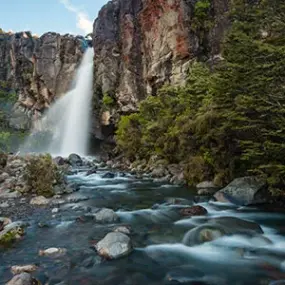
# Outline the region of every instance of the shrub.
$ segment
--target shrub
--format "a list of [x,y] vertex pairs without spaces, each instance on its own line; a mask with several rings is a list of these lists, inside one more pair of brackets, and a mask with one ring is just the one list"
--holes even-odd
[[110,95],[108,93],[104,93],[102,101],[104,106],[109,107],[110,107],[114,106],[115,102],[114,98]]
[[27,161],[26,172],[24,177],[26,181],[27,192],[48,197],[54,196],[53,186],[60,181],[61,175],[57,165],[53,162],[52,157],[48,154],[43,155],[35,156],[28,156]]
[[0,132],[0,151],[4,151],[8,152],[9,150],[9,141],[10,143],[11,133],[9,132]]

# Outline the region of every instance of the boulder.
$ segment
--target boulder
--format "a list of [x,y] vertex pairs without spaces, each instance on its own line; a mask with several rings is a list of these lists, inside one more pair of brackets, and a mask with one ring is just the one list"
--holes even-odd
[[197,191],[198,191],[198,195],[211,195],[215,193],[218,189],[218,187],[211,181],[204,181],[196,185]]
[[4,229],[3,228],[7,225],[12,223],[12,220],[8,218],[4,217],[0,217],[0,231]]
[[128,235],[132,234],[131,233],[131,231],[129,227],[125,226],[120,226],[116,228],[115,227],[114,232],[118,232]]
[[106,163],[107,167],[112,168],[112,167],[114,163],[112,160],[108,160]]
[[39,250],[39,256],[44,256],[56,258],[63,256],[66,254],[66,249],[64,248],[49,248],[45,250]]
[[1,172],[0,179],[0,183],[2,183],[7,179],[10,177],[8,173],[4,172],[2,174]]
[[68,188],[69,188],[74,192],[81,190],[80,189],[80,185],[76,183],[70,183],[69,185],[68,183]]
[[224,228],[226,233],[229,234],[238,233],[242,234],[253,233],[263,234],[263,231],[259,224],[258,224],[254,222],[234,217],[218,217],[216,218],[210,219],[209,223],[216,225],[220,225]]
[[241,234],[251,235],[253,236],[257,234],[262,234],[263,232],[260,226],[256,223],[240,219],[233,217],[218,217],[220,218],[215,218],[208,221],[207,223],[190,230],[185,235],[183,239],[182,243],[186,245],[191,246],[214,240],[226,235]]
[[108,259],[117,259],[124,256],[128,255],[132,250],[132,246],[130,238],[125,234],[120,232],[111,232],[106,235],[102,240],[97,243],[95,247],[99,255]]
[[80,156],[76,154],[70,154],[68,157],[68,162],[73,166],[82,166],[83,164],[83,162]]
[[193,202],[189,200],[184,198],[172,197],[167,197],[165,200],[166,205],[192,205],[193,203]]
[[18,275],[16,275],[5,285],[33,285],[33,279],[31,275],[28,273],[24,272]]
[[234,179],[229,185],[222,189],[217,192],[214,196],[217,201],[225,203],[229,202],[238,205],[244,205],[244,206],[253,204],[257,204],[266,202],[267,191],[266,187],[266,183],[263,179],[253,176],[245,177]]
[[89,197],[79,193],[74,193],[70,195],[66,198],[66,202],[71,203],[79,203],[77,202],[85,201],[89,199]]
[[119,219],[118,215],[111,209],[105,208],[101,208],[103,209],[99,209],[97,212],[93,213],[93,215],[96,220],[96,222],[103,223],[110,223],[117,222]]
[[20,192],[16,191],[12,191],[8,190],[10,189],[6,190],[2,188],[0,188],[0,198],[5,199],[10,199],[19,198],[22,194]]
[[183,208],[180,211],[181,215],[186,217],[197,216],[202,216],[207,215],[208,212],[207,211],[205,208],[199,205],[194,205],[194,206]]
[[98,163],[98,168],[105,168],[107,166],[105,162],[101,161],[103,162]]
[[12,222],[14,223],[10,223],[5,226],[4,227],[0,233],[0,244],[9,244],[15,241],[20,239],[24,234],[24,224],[21,222]]
[[38,268],[37,266],[33,264],[34,265],[28,265],[16,266],[12,266],[11,269],[12,274],[15,275],[20,274],[25,272],[27,273],[31,273],[37,270]]
[[61,185],[55,185],[53,188],[54,194],[56,195],[69,194],[73,193],[74,190],[68,185],[63,184]]
[[116,177],[115,176],[115,174],[111,172],[106,172],[108,173],[103,174],[102,178],[107,179]]
[[58,156],[53,159],[53,160],[57,165],[61,166],[65,164],[66,164],[66,162],[64,158],[60,156]]
[[46,198],[43,196],[37,196],[33,198],[32,198],[30,202],[31,205],[44,206],[49,204],[50,200]]
[[158,166],[151,172],[151,176],[155,178],[160,178],[164,177],[168,175],[168,173],[167,169],[163,166]]
[[97,171],[95,167],[93,167],[93,168],[87,171],[86,176],[90,176],[90,175],[98,173],[97,172]]
[[174,267],[167,273],[166,278],[166,284],[185,284],[183,283],[189,284],[188,282],[193,282],[197,281],[194,279],[198,278],[197,282],[198,282],[200,278],[204,277],[205,274],[200,270],[192,265],[183,265],[175,267]]
[[154,179],[154,182],[159,183],[169,183],[171,181],[171,177],[172,176],[169,175],[159,178]]

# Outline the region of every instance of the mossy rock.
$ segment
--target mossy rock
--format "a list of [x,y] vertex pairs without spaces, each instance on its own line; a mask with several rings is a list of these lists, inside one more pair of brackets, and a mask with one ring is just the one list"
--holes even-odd
[[14,242],[18,240],[23,236],[25,232],[24,229],[24,225],[20,222],[13,222],[15,223],[8,224],[0,233],[0,245],[4,246],[8,246]]

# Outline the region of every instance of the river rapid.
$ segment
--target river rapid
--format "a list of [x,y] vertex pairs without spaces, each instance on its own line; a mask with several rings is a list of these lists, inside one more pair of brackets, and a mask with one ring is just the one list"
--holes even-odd
[[[14,265],[37,264],[39,269],[32,275],[43,284],[56,285],[70,284],[79,285],[97,284],[104,285],[148,285],[171,284],[229,284],[233,285],[252,284],[285,284],[285,253],[285,215],[281,213],[265,212],[253,207],[238,207],[228,204],[221,204],[195,195],[193,191],[183,187],[159,183],[146,176],[139,178],[128,173],[116,172],[114,177],[103,178],[110,170],[102,168],[92,175],[86,176],[88,168],[74,169],[74,174],[67,176],[68,181],[77,187],[78,191],[65,196],[61,202],[48,207],[40,207],[29,215],[16,218],[28,223],[24,238],[8,248],[0,248],[0,284],[3,285],[13,277],[9,269]],[[224,235],[212,241],[191,245],[184,245],[182,241],[188,231],[217,219],[222,220],[227,216],[227,227],[235,227],[236,218],[257,223],[263,232],[255,235],[239,234]],[[134,249],[128,256],[115,260],[106,260],[97,254],[94,245],[108,233],[120,225],[126,226],[132,230],[130,236]],[[87,214],[97,208],[109,208],[114,210],[120,219],[115,223],[97,223]],[[194,205],[200,205],[209,211],[206,215],[191,217],[180,216],[176,210]],[[39,256],[38,251],[52,247],[66,248],[66,254],[56,258]]]

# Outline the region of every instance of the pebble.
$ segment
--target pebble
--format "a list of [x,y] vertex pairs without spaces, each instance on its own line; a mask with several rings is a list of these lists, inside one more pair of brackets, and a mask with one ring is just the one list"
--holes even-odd
[[4,202],[0,204],[0,208],[6,208],[10,207],[10,204],[8,202]]
[[30,202],[31,205],[36,205],[41,206],[49,204],[49,199],[48,199],[43,196],[39,196],[32,198]]
[[66,249],[62,248],[49,248],[45,250],[39,250],[39,256],[58,257],[62,256],[66,254]]

